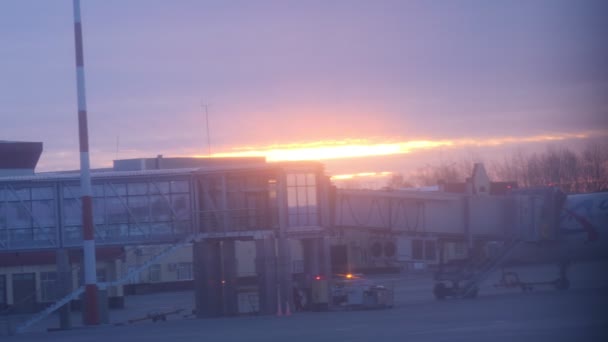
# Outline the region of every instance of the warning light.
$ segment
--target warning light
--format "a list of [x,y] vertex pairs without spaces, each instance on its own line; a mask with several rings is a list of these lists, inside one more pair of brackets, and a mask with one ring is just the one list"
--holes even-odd
[[317,275],[316,277],[315,275],[315,280],[321,280],[321,276]]
[[227,282],[224,280],[222,280],[221,283],[224,284]]
[[349,273],[350,274],[346,274],[346,278],[351,279],[353,278],[353,275]]

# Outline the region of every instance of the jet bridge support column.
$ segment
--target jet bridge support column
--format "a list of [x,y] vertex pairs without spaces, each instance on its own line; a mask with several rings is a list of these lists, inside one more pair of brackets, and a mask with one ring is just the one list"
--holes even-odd
[[205,240],[193,243],[193,270],[195,293],[195,311],[198,318],[218,317],[222,315],[221,266],[221,245],[219,240]]
[[277,265],[275,245],[275,238],[263,238],[255,240],[256,250],[256,270],[258,281],[258,285],[259,311],[263,314],[271,314],[276,313],[277,305]]
[[321,238],[320,239],[321,259],[320,268],[321,266],[320,273],[327,277],[331,282],[332,277],[331,264],[331,253],[330,251],[331,247],[330,238],[326,236]]
[[[72,292],[72,278],[71,267],[70,267],[68,250],[64,248],[61,248],[56,251],[57,283],[56,282],[58,299]],[[72,329],[71,312],[70,303],[68,303],[58,310],[59,314],[59,329],[64,330]]]
[[463,197],[463,221],[465,240],[467,248],[467,254],[470,259],[473,255],[473,241],[471,229],[471,200],[469,195]]
[[304,255],[304,270],[305,278],[304,283],[307,302],[312,306],[313,296],[313,289],[315,280],[317,276],[330,283],[332,278],[331,271],[331,262],[329,258],[330,254],[330,250],[329,239],[325,237],[319,237],[315,238],[310,238],[302,240]]
[[230,316],[236,315],[239,313],[238,308],[237,274],[236,245],[236,240],[223,240],[221,246],[222,252],[223,276],[221,280],[223,297],[224,314]]
[[289,249],[289,240],[285,237],[279,237],[278,242],[278,267],[279,291],[280,305],[284,313],[287,309],[288,305],[291,311],[293,309],[293,298],[292,294],[293,284],[293,280],[291,256]]
[[308,238],[302,240],[304,265],[304,272],[306,276],[305,285],[308,289],[312,282],[313,278],[321,273],[321,262],[320,264],[321,256],[321,250],[322,238]]
[[277,297],[279,297],[279,306],[286,311],[288,307],[293,309],[293,301],[292,290],[293,286],[292,281],[293,274],[291,256],[289,245],[289,240],[287,236],[287,231],[289,227],[288,216],[287,180],[286,173],[281,173],[277,178],[277,201],[278,221],[279,225],[277,244],[278,259],[277,262],[279,288]]

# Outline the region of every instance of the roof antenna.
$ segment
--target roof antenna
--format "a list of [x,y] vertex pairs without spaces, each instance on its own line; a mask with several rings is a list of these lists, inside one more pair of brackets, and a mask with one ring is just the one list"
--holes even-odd
[[201,103],[202,109],[204,109],[205,112],[206,126],[207,143],[208,147],[208,152],[207,154],[209,158],[211,155],[211,148],[210,131],[209,122],[208,109],[208,105],[204,103]]

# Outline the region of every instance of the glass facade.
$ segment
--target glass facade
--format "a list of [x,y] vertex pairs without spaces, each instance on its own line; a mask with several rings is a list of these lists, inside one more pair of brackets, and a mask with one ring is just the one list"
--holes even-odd
[[[182,238],[196,231],[208,232],[268,230],[277,229],[279,225],[279,192],[285,189],[289,227],[319,226],[319,219],[317,179],[314,171],[306,170],[288,171],[286,185],[277,180],[281,169],[269,168],[260,170],[226,172],[125,175],[121,176],[97,174],[92,183],[93,211],[96,244],[110,244],[165,243]],[[0,179],[0,250],[15,250],[31,248],[49,248],[78,246],[82,244],[82,214],[81,191],[77,177],[61,174],[17,181]]]
[[259,173],[246,173],[206,176],[199,179],[199,214],[201,225],[201,230],[205,232],[243,231],[275,229],[278,225],[278,215],[276,199],[276,181],[268,173],[261,172]]
[[[188,179],[144,179],[140,177],[136,179],[113,180],[96,180],[93,185],[93,211],[97,243],[111,243],[158,240],[162,238],[187,235],[193,231],[192,220],[190,182]],[[0,184],[0,249],[16,249],[36,247],[51,247],[80,245],[82,241],[82,218],[80,186],[76,182],[65,183],[57,181],[39,184],[35,182],[23,184]],[[63,227],[61,233],[58,227]]]
[[[121,183],[116,182],[93,185],[93,205],[94,221],[96,228],[96,239],[103,241],[145,240],[149,237],[185,234],[191,231],[191,217],[189,182],[185,180],[177,180],[167,181],[151,180],[147,182],[142,181]],[[64,186],[63,197],[64,240],[67,244],[78,243],[82,240],[80,200],[80,186]]]
[[288,215],[288,223],[290,227],[305,226],[313,226],[318,225],[318,211],[316,177],[314,173],[289,173],[287,176],[287,193]]
[[54,186],[31,186],[7,185],[0,187],[0,247],[24,247],[31,246],[44,247],[56,246],[58,237],[56,212],[57,212]]

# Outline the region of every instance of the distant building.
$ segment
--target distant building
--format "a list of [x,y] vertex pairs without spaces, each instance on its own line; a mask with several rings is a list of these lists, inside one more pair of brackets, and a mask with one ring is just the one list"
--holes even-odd
[[504,195],[508,194],[510,190],[518,188],[517,182],[513,181],[495,182],[490,181],[486,171],[484,165],[480,163],[476,163],[473,168],[472,177],[467,178],[465,182],[449,182],[447,183],[440,180],[439,185],[437,190],[451,193],[455,193],[481,195]]
[[0,177],[7,176],[32,175],[42,152],[43,146],[42,142],[24,142],[2,141],[0,139]]
[[[147,268],[123,286],[111,286],[107,294],[111,307],[122,306],[124,292],[132,293],[193,288],[193,258],[192,245],[186,244],[148,266],[149,260],[176,243],[195,233],[238,237],[274,234],[279,224],[277,182],[284,182],[286,210],[284,224],[300,236],[315,237],[319,234],[328,206],[321,206],[322,189],[329,187],[329,178],[323,174],[322,164],[315,162],[267,163],[263,158],[157,158],[116,160],[112,169],[92,170],[93,201],[97,251],[97,273],[99,282],[114,281],[139,268]],[[0,149],[3,154],[0,177],[0,308],[14,308],[11,312],[34,311],[57,298],[57,272],[55,250],[68,249],[71,267],[72,289],[82,285],[81,252],[82,239],[79,171],[34,173],[42,148],[42,143],[17,143],[1,142]],[[241,278],[256,279],[255,248],[253,241],[240,240],[236,243],[237,275]],[[298,240],[293,240],[290,247],[292,264],[290,269],[300,273],[304,271],[302,249]]]

